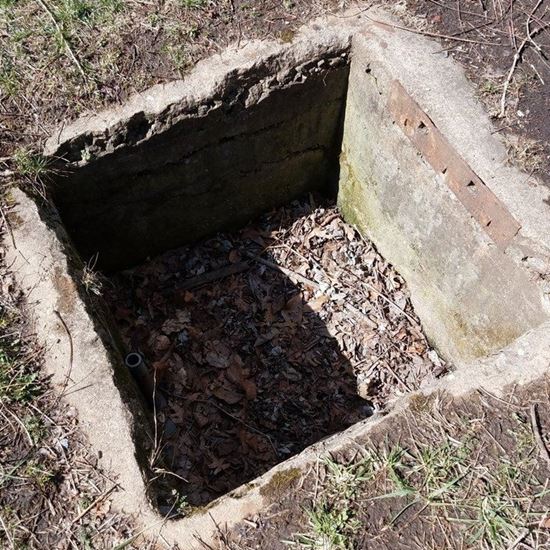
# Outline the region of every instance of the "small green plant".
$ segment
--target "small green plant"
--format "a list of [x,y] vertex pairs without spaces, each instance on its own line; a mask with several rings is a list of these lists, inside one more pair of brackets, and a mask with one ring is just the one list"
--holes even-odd
[[0,401],[15,402],[29,402],[38,391],[37,374],[35,373],[26,372],[23,366],[13,362],[6,350],[0,349]]
[[303,548],[308,548],[314,550],[348,550],[351,546],[350,537],[359,527],[359,523],[353,516],[347,506],[332,505],[326,502],[323,502],[306,513],[311,530],[309,533],[297,534],[294,542]]
[[184,7],[193,9],[205,7],[207,3],[207,0],[180,0],[180,4]]
[[50,481],[54,478],[54,474],[48,470],[42,468],[40,464],[35,460],[30,460],[26,465],[22,472],[21,471],[23,477],[27,478],[38,486],[39,488],[44,489]]
[[345,498],[349,498],[354,495],[362,484],[370,480],[374,475],[375,470],[374,460],[373,455],[369,454],[359,461],[345,465],[328,458],[323,459],[322,461],[326,468],[327,472],[327,485],[337,493]]
[[81,280],[84,287],[88,293],[93,294],[97,296],[101,295],[103,287],[103,282],[101,277],[99,273],[95,271],[95,267],[98,258],[96,254],[88,263],[86,263],[82,271],[82,275]]
[[492,95],[499,93],[499,86],[494,82],[486,79],[480,87],[480,90],[481,94],[489,96]]
[[22,418],[23,425],[30,436],[32,440],[35,445],[37,444],[44,438],[47,431],[42,418],[36,415],[31,415],[29,414]]
[[189,510],[190,506],[185,495],[180,494],[175,488],[172,492],[172,496],[174,500],[173,503],[173,512],[180,516],[185,516]]
[[35,154],[26,149],[20,149],[14,153],[13,158],[16,169],[20,174],[34,180],[40,179],[46,175],[48,170],[48,160],[41,155]]
[[19,89],[19,85],[17,75],[14,68],[10,65],[0,66],[0,94],[3,94],[9,97],[13,97],[18,93]]

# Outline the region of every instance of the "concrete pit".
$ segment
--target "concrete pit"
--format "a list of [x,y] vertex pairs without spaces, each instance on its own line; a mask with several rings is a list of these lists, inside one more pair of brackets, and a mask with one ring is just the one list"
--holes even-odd
[[[11,217],[12,237],[5,242],[17,278],[28,294],[38,335],[46,346],[46,365],[68,401],[78,409],[81,424],[106,465],[117,475],[121,488],[115,503],[163,533],[166,540],[186,542],[188,547],[215,537],[216,525],[236,523],[278,498],[272,486],[311,466],[319,456],[368,437],[370,429],[391,429],[392,414],[365,419],[301,452],[182,519],[160,523],[148,486],[149,459],[156,446],[151,416],[124,366],[124,354],[129,350],[102,298],[90,287],[89,268],[92,264],[108,274],[131,268],[150,257],[240,227],[261,214],[311,192],[334,193],[344,219],[370,240],[406,281],[414,307],[429,340],[443,358],[457,366],[454,373],[420,391],[444,390],[456,394],[487,385],[496,393],[507,383],[531,381],[548,367],[548,281],[550,241],[549,189],[507,164],[506,151],[460,69],[432,41],[398,29],[383,13],[371,11],[316,22],[303,29],[290,43],[254,42],[201,62],[184,81],[154,87],[119,108],[83,118],[58,130],[47,144],[45,153],[57,162],[63,175],[50,185],[55,208],[38,205],[21,191],[15,191]],[[392,407],[407,407],[407,398],[402,396]]]
[[[131,360],[140,352],[157,378],[157,419],[159,455],[154,469],[175,473],[171,476],[153,475],[158,481],[158,503],[161,511],[168,512],[174,502],[173,491],[186,497],[187,504],[201,506],[251,480],[312,444],[386,408],[389,400],[412,391],[447,368],[429,345],[416,318],[404,281],[369,242],[343,221],[333,201],[312,195],[267,213],[236,232],[220,233],[200,242],[166,252],[141,265],[113,275],[102,288]],[[141,391],[151,399],[153,383],[140,381]]]

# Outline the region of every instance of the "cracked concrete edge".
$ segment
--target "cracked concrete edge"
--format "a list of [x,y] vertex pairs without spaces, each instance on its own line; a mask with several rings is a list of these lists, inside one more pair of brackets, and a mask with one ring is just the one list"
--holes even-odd
[[24,295],[32,331],[36,336],[44,351],[44,366],[54,385],[63,396],[64,400],[77,409],[80,425],[95,452],[102,456],[101,465],[114,473],[117,483],[124,489],[114,498],[124,509],[130,503],[133,512],[149,509],[143,474],[136,458],[133,411],[122,400],[116,384],[111,354],[104,345],[71,271],[68,247],[68,238],[58,220],[44,221],[40,207],[22,191],[15,189],[11,191],[14,204],[7,217],[12,234],[3,236],[7,264]]
[[83,150],[94,148],[94,156],[101,156],[114,151],[133,120],[140,119],[146,120],[149,127],[145,136],[138,143],[164,131],[183,118],[204,116],[212,110],[220,108],[227,99],[226,94],[246,89],[254,91],[248,101],[257,102],[273,88],[286,86],[305,76],[301,73],[315,60],[321,60],[347,52],[351,43],[351,36],[348,28],[333,24],[321,27],[314,23],[303,28],[291,43],[284,43],[271,40],[253,40],[241,45],[232,45],[222,52],[200,61],[184,79],[154,86],[141,93],[135,94],[123,105],[107,109],[99,113],[85,115],[66,125],[61,125],[46,143],[43,152],[45,156],[66,157],[71,161],[80,161]]
[[[377,7],[362,11],[351,7],[344,15],[319,18],[299,29],[291,43],[253,40],[240,47],[232,46],[222,52],[200,62],[184,80],[158,85],[133,96],[123,105],[85,116],[56,130],[43,149],[46,156],[60,156],[72,149],[77,156],[90,147],[97,148],[99,157],[112,152],[118,139],[127,131],[127,127],[136,116],[142,116],[148,121],[149,129],[139,143],[165,130],[181,118],[202,116],[212,109],[220,107],[222,97],[231,87],[256,86],[256,92],[249,100],[260,101],[263,91],[273,86],[284,86],[298,67],[307,65],[309,60],[349,50],[354,34],[371,38],[369,45],[379,58],[382,52],[389,71],[400,75],[400,81],[470,166],[504,204],[522,226],[507,252],[536,278],[547,278],[550,271],[550,189],[540,181],[509,165],[504,143],[474,92],[474,87],[468,80],[462,67],[443,52],[438,43],[417,34],[392,27],[396,19]],[[550,294],[550,281],[543,281],[544,291]]]
[[[122,400],[113,378],[111,357],[97,333],[85,303],[77,293],[68,268],[65,248],[54,231],[43,222],[35,204],[19,190],[13,193],[17,204],[10,218],[15,246],[6,235],[4,245],[16,279],[26,293],[34,318],[36,332],[45,345],[45,364],[57,385],[63,385],[70,359],[70,346],[56,313],[60,309],[75,342],[71,378],[81,385],[80,391],[68,393],[64,398],[78,409],[81,424],[94,449],[103,449],[102,466],[114,471],[122,488],[115,496],[115,505],[122,510],[139,516],[139,521],[153,532],[161,532],[167,540],[185,542],[190,547],[198,547],[197,536],[207,541],[214,537],[217,525],[231,525],[268,504],[260,491],[276,474],[289,468],[305,469],[322,454],[336,451],[354,439],[365,438],[373,428],[391,427],[391,417],[406,408],[409,396],[396,402],[391,415],[360,423],[307,449],[303,453],[276,467],[254,482],[243,495],[238,491],[216,501],[202,513],[182,520],[166,522],[152,509],[147,498],[144,477],[136,459],[131,407]],[[440,88],[426,85],[415,92],[415,97],[449,138],[475,170],[491,187],[503,202],[514,205],[515,198],[509,196],[525,178],[521,173],[504,165],[503,149],[484,122],[488,118],[471,96],[461,99],[459,131],[452,127],[452,118],[442,105],[431,110],[426,107]],[[455,395],[463,395],[481,386],[498,395],[510,384],[534,381],[547,372],[550,359],[550,326],[545,324],[527,333],[507,348],[490,357],[465,366],[422,392],[448,391]],[[142,100],[150,111],[162,112],[167,106],[159,99],[164,93],[172,94],[172,100],[209,88],[200,79],[207,78],[211,90],[218,86],[224,71],[237,69],[228,67],[222,55],[215,63],[217,76],[211,78],[197,74],[185,86],[180,83],[158,87],[151,98],[134,99],[134,107],[125,107],[127,116]],[[532,202],[547,197],[547,193],[536,184],[520,194],[513,213],[519,218],[534,213],[534,221],[525,224],[522,231],[535,242],[549,222],[543,215],[539,231],[536,220],[544,212]],[[60,135],[73,140],[82,132],[104,132],[116,125],[114,111],[96,116],[90,128],[90,119],[78,121]],[[423,42],[419,52],[412,52],[413,62],[421,52],[433,54],[434,43],[370,22],[368,32],[385,36],[409,46]],[[272,56],[275,50],[291,46],[248,44],[246,52],[250,68],[255,64],[254,59],[263,51]],[[358,25],[364,25],[366,20],[358,18],[331,36],[345,44]],[[488,141],[480,151],[466,128],[473,121],[482,127],[478,133]],[[405,68],[404,85],[418,81],[412,70]],[[237,64],[243,60],[238,52],[230,54]],[[451,60],[444,60],[443,75],[447,74]],[[483,158],[488,146],[495,156]],[[454,77],[466,86],[465,77]],[[191,101],[200,104],[200,94]],[[472,116],[464,111],[474,108]],[[508,188],[507,179],[514,182]]]

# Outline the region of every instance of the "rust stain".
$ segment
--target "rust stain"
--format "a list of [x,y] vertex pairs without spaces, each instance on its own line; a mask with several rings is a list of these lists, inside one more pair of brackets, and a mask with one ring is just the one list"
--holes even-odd
[[66,274],[64,274],[62,269],[56,265],[52,279],[54,286],[58,294],[56,307],[62,314],[69,314],[73,312],[76,300],[77,289],[71,278]]
[[521,226],[504,205],[477,175],[449,143],[430,118],[419,106],[398,81],[393,81],[388,98],[388,108],[394,120],[434,170],[443,176],[446,183],[470,214],[482,227],[499,248],[504,251]]

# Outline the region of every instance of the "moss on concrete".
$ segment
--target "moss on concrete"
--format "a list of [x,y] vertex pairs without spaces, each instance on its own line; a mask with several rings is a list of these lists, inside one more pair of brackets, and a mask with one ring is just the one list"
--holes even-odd
[[260,494],[264,497],[272,499],[280,497],[292,484],[294,482],[301,477],[302,471],[298,468],[288,468],[290,469],[281,470],[275,473],[267,484],[260,488]]

